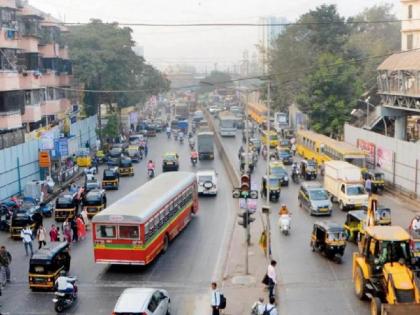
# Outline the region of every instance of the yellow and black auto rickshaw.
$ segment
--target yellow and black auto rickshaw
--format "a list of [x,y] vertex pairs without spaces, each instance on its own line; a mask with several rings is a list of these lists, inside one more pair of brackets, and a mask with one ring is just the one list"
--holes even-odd
[[301,168],[301,177],[305,180],[315,180],[317,176],[317,165],[315,161],[316,160],[302,160],[301,163],[300,170]]
[[323,254],[328,258],[333,260],[337,263],[340,263],[346,246],[346,235],[345,231],[342,226],[332,222],[326,221],[322,221],[320,222],[316,222],[313,226],[310,245],[313,251],[317,251]]
[[134,169],[133,167],[131,158],[125,157],[124,157],[120,159],[119,166],[119,172],[120,176],[134,176]]
[[92,164],[92,160],[90,154],[89,149],[85,148],[81,148],[77,153],[76,160],[77,165],[80,167],[90,167]]
[[115,189],[113,190],[118,190],[119,186],[119,175],[118,168],[114,167],[108,169],[105,169],[103,172],[102,188],[106,190]]
[[270,200],[276,202],[280,199],[281,185],[281,181],[278,177],[271,175],[268,180],[266,175],[265,174],[262,178],[261,191],[261,195],[264,197],[268,196],[267,195],[267,190],[269,189],[270,196]]
[[54,212],[54,217],[57,222],[62,221],[63,221],[67,218],[72,219],[77,215],[78,208],[78,204],[75,195],[69,194],[64,194],[60,196],[56,199],[56,200]]
[[54,290],[55,282],[60,275],[61,270],[68,272],[70,268],[71,257],[69,251],[69,245],[66,241],[61,243],[51,243],[51,247],[45,247],[34,253],[29,262],[29,287],[33,290]]
[[43,219],[40,207],[30,203],[23,203],[19,209],[15,209],[11,217],[10,231],[12,239],[21,239],[21,232],[25,227],[29,226],[34,233],[37,228],[42,223]]
[[107,204],[107,200],[105,190],[101,189],[94,189],[96,190],[89,191],[84,198],[83,203],[83,208],[86,209],[89,218],[92,218],[93,216],[101,211],[106,208]]
[[364,179],[366,180],[369,178],[371,181],[372,193],[380,195],[382,195],[383,192],[385,187],[385,177],[383,172],[379,172],[370,170],[364,170],[362,174]]
[[[343,226],[347,234],[347,239],[352,242],[357,243],[358,241],[364,233],[364,229],[366,224],[367,212],[366,210],[351,210],[353,211],[348,211],[346,216],[346,220]],[[375,212],[375,225],[391,225],[391,210],[388,208],[378,207]]]

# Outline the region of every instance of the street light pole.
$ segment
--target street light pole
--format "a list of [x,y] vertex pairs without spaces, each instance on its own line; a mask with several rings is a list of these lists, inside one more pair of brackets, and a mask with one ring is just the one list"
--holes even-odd
[[[246,153],[244,170],[246,174],[249,174],[249,137],[248,131],[249,133],[248,124],[248,117],[247,113],[248,105],[248,91],[246,91],[245,108],[245,124],[246,128],[245,135],[245,143],[246,147],[245,151]],[[250,229],[248,219],[248,201],[249,200],[245,199],[246,222],[245,237],[245,248],[246,246],[245,255],[245,274],[248,275],[249,273],[248,252],[250,240]]]
[[[270,200],[270,188],[269,184],[270,166],[269,167],[270,159],[270,127],[271,129],[270,122],[270,112],[271,94],[270,96],[271,90],[271,83],[272,82],[268,81],[267,90],[267,138],[266,136],[267,142],[267,160],[266,171],[267,181],[266,188],[267,186],[266,192],[267,190],[266,201],[267,205],[269,208]],[[269,260],[271,256],[271,230],[270,225],[269,214],[267,214],[267,259]]]

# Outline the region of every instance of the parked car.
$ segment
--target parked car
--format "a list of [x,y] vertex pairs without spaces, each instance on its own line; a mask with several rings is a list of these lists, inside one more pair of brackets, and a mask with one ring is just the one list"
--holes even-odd
[[328,194],[321,184],[316,182],[303,182],[300,187],[298,195],[298,202],[300,207],[308,211],[312,215],[331,215],[332,211],[332,204],[329,198]]
[[170,298],[166,290],[147,288],[128,288],[123,291],[118,300],[114,308],[113,314],[116,315],[136,314],[147,315],[166,315],[170,313]]
[[217,175],[215,171],[213,170],[204,170],[202,171],[198,171],[196,175],[197,176],[198,192],[199,194],[204,195],[211,195],[216,196],[217,194]]

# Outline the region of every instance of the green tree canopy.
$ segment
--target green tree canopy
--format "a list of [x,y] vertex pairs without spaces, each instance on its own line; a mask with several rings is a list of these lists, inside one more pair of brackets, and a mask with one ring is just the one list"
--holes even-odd
[[122,107],[136,104],[145,100],[148,96],[165,91],[169,88],[169,81],[162,76],[158,71],[149,65],[146,65],[144,59],[133,52],[134,42],[132,38],[132,30],[127,27],[121,27],[116,23],[111,24],[103,23],[99,20],[92,20],[89,24],[71,27],[67,37],[70,50],[70,54],[74,64],[74,73],[77,79],[89,90],[103,90],[107,91],[120,90],[144,90],[144,92],[134,93],[85,93],[86,110],[89,115],[95,113],[99,103],[116,103]]

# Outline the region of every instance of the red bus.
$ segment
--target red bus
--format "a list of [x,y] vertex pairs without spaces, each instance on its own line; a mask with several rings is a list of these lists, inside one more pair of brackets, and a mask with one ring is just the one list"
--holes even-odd
[[169,241],[175,238],[180,231],[187,226],[193,216],[198,210],[198,198],[196,177],[194,173],[186,172],[167,172],[156,177],[124,197],[93,217],[92,222],[92,228],[94,248],[94,258],[96,263],[146,265],[153,261],[159,253],[168,249]]

